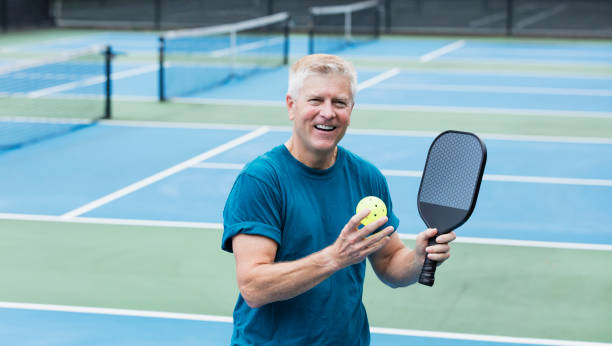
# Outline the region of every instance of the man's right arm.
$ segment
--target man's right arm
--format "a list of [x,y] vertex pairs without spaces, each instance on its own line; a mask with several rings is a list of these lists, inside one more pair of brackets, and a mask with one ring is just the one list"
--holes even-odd
[[294,297],[309,290],[342,268],[357,263],[386,244],[394,228],[390,227],[369,237],[368,235],[383,225],[387,221],[386,217],[380,219],[361,229],[357,227],[359,223],[370,211],[364,210],[352,217],[333,244],[319,251],[298,260],[285,262],[274,262],[278,244],[267,237],[255,235],[239,234],[232,238],[232,245],[236,263],[236,270],[238,286],[243,297],[249,306],[256,308],[272,302],[286,300]]

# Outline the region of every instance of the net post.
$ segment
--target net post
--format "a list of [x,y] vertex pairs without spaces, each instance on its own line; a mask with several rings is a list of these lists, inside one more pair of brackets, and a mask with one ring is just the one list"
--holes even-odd
[[162,102],[166,101],[165,93],[164,62],[165,40],[163,36],[159,36],[159,57],[158,80],[158,93],[159,101]]
[[291,19],[290,17],[285,21],[284,26],[284,48],[283,65],[287,65],[289,60],[289,49],[290,25]]
[[105,87],[105,109],[103,119],[110,119],[112,111],[111,108],[111,96],[112,92],[111,85],[112,81],[111,76],[112,71],[111,70],[111,63],[113,56],[112,49],[110,45],[106,47],[104,54],[105,58],[105,76],[106,80]]

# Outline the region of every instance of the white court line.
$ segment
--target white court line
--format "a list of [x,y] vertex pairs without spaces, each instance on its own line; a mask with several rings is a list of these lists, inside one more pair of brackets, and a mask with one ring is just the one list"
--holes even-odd
[[268,132],[269,127],[262,127],[258,129],[215,148],[194,157],[167,169],[112,193],[62,215],[63,218],[72,218],[83,214],[99,207],[133,192],[179,172],[201,161],[205,160],[237,146],[243,144]]
[[75,217],[67,219],[60,216],[50,215],[23,214],[5,213],[0,213],[0,220],[36,221],[53,222],[66,222],[71,223],[94,224],[120,225],[133,226],[165,227],[170,228],[189,228],[206,229],[223,230],[223,223],[194,222],[178,221],[152,220],[128,219],[104,218],[82,217]]
[[[35,98],[45,96],[80,87],[88,86],[103,83],[107,80],[105,76],[96,76],[88,79],[67,83],[27,93],[28,98]],[[155,64],[115,73],[111,73],[111,79],[116,80],[125,78],[158,70],[158,65]]]
[[[587,50],[572,50],[560,48],[556,49],[550,48],[537,48],[533,47],[527,48],[509,48],[495,47],[494,52],[498,55],[508,55],[517,57],[524,56],[532,57],[537,56],[542,56],[551,58],[568,57],[581,58],[579,57],[598,58],[608,58],[612,57],[612,52],[604,51],[599,52]],[[545,71],[479,71],[474,73],[479,74],[484,74],[517,75],[521,75],[532,76],[536,75],[550,76],[550,78],[582,78],[607,79],[611,78],[609,74],[594,75],[588,74],[583,74],[566,71],[555,72]],[[492,48],[482,47],[470,47],[470,53],[481,57],[477,58],[480,61],[492,61],[498,59],[487,59],[485,56],[491,53]],[[543,63],[541,60],[528,60],[531,61]],[[508,56],[504,60],[510,59]],[[461,73],[461,69],[456,71]],[[525,61],[523,58],[519,61]],[[463,73],[472,73],[464,71]]]
[[[248,125],[213,123],[171,122],[155,121],[120,120],[114,120],[109,121],[103,120],[99,122],[107,126],[116,126],[168,128],[205,129],[226,130],[253,130],[259,127],[259,125]],[[479,133],[482,139],[495,140],[529,142],[573,143],[588,144],[612,144],[612,138],[594,137],[547,136],[535,135],[501,134],[489,133]],[[440,132],[424,131],[396,130],[370,129],[348,128],[347,133],[351,134],[385,136],[395,136],[412,138],[417,137],[435,138]],[[7,117],[0,116],[0,121],[49,122],[49,118],[41,118],[13,116]],[[88,121],[68,118],[54,118],[53,121],[71,123],[88,123]],[[268,126],[271,131],[292,132],[292,126]]]
[[[487,133],[479,133],[479,136],[484,139],[489,140],[514,141],[523,142],[537,142],[560,143],[566,144],[569,143],[592,144],[612,144],[612,138],[590,137],[549,136],[501,134]],[[385,136],[393,136],[413,138],[418,137],[434,138],[441,132],[421,131],[397,130],[367,129],[350,129],[350,127],[346,133],[353,134]]]
[[[493,140],[527,142],[539,142],[560,143],[565,144],[569,143],[592,144],[612,144],[612,138],[592,137],[549,136],[524,135],[485,133],[478,132],[479,136],[484,139]],[[348,128],[347,133],[352,134],[383,136],[407,137],[409,138],[422,137],[434,139],[441,132],[423,131],[397,130],[371,129],[352,129]]]
[[[612,251],[612,244],[579,243],[567,242],[534,241],[530,240],[501,239],[495,238],[466,237],[458,236],[454,242],[457,243],[476,244],[485,245],[510,246],[544,248],[556,249],[579,250],[602,251]],[[418,234],[402,233],[398,233],[400,238],[406,240],[415,240],[417,235]]]
[[433,60],[439,57],[461,48],[465,45],[465,40],[459,40],[457,41],[452,43],[430,52],[420,57],[419,60],[422,62],[428,62]]
[[[418,112],[473,113],[477,114],[498,115],[510,115],[541,116],[548,117],[552,116],[584,118],[608,118],[612,117],[612,112],[586,111],[553,110],[539,109],[506,108],[484,107],[467,107],[445,106],[413,105],[371,104],[357,103],[354,109],[385,110],[392,110]],[[244,106],[257,106],[280,107],[285,108],[286,104],[282,101],[275,101],[235,99],[195,98],[172,98],[173,102],[188,104],[204,104],[221,105]],[[143,101],[158,102],[157,98],[149,97],[150,98],[117,96],[114,98],[125,100]]]
[[[608,179],[596,179],[574,178],[550,177],[526,176],[503,175],[489,174],[484,174],[483,180],[488,181],[514,182],[525,183],[551,184],[568,185],[593,186],[612,186],[612,180]],[[423,171],[405,170],[388,170],[382,169],[381,172],[386,176],[421,177]]]
[[389,70],[375,76],[369,79],[358,84],[357,88],[357,92],[367,88],[377,84],[383,81],[393,77],[400,73],[400,69],[398,68],[393,68]]
[[[229,316],[223,316],[155,311],[92,307],[57,305],[11,302],[0,302],[0,308],[41,311],[46,311],[93,314],[153,318],[158,318],[184,320],[210,322],[233,323],[233,318]],[[371,333],[378,334],[409,336],[450,339],[474,341],[483,341],[535,345],[581,346],[597,346],[612,345],[607,343],[562,340],[485,335],[479,334],[457,333],[430,331],[413,330],[389,328],[371,327],[370,329]]]
[[134,310],[111,308],[72,306],[27,303],[5,302],[0,302],[0,308],[29,310],[52,311],[62,312],[83,313],[108,315],[123,316],[175,319],[214,322],[220,322],[233,323],[232,317],[195,314],[179,313],[139,310]]
[[210,168],[215,169],[236,170],[241,170],[243,169],[245,165],[240,163],[236,164],[237,163],[222,163],[206,162],[202,162],[192,166],[195,168]]
[[563,249],[582,250],[601,251],[612,251],[612,245],[608,244],[577,243],[552,242],[546,241],[533,241],[525,240],[503,239],[486,238],[466,237],[458,237],[455,241],[459,243],[478,244],[491,245],[510,246],[529,247]]
[[519,115],[539,117],[564,117],[587,118],[612,118],[612,112],[586,111],[553,110],[541,109],[507,108],[483,107],[438,106],[420,105],[402,105],[380,104],[358,104],[354,107],[359,109],[382,110],[393,110],[406,111],[429,112],[471,113],[493,115]]
[[[61,222],[91,224],[101,224],[152,227],[177,228],[191,228],[204,229],[223,230],[223,223],[191,222],[154,220],[120,219],[81,217],[65,218],[58,216],[46,215],[24,214],[0,213],[0,220],[32,221],[53,222]],[[603,251],[612,251],[612,245],[604,244],[574,243],[520,240],[470,237],[459,237],[454,241],[458,243],[526,247],[532,247],[558,249],[588,250]],[[407,240],[414,240],[417,234],[399,233],[399,238]]]
[[612,344],[608,343],[578,341],[551,339],[528,338],[475,334],[442,332],[432,331],[409,330],[386,328],[373,327],[369,329],[374,333],[395,335],[412,336],[450,339],[493,342],[509,343],[529,345],[543,345],[566,346],[597,346],[612,345]]
[[571,185],[592,186],[612,186],[612,180],[606,179],[594,179],[572,178],[548,177],[526,176],[494,175],[496,174],[484,174],[483,180],[493,181],[514,182],[528,183],[551,184]]
[[526,94],[564,95],[593,96],[599,96],[612,97],[612,90],[600,89],[568,88],[555,88],[516,86],[477,85],[464,85],[442,84],[420,84],[408,83],[406,84],[386,84],[378,88],[396,90],[423,90],[446,91],[471,92],[488,93],[503,93]]
[[[612,180],[606,179],[565,178],[559,177],[518,176],[512,175],[507,175],[485,174],[482,180],[489,181],[514,182],[525,183],[551,184],[568,185],[595,186],[612,186]],[[196,168],[227,169],[228,170],[241,170],[245,164],[227,163],[202,162],[192,166]],[[381,169],[381,172],[386,176],[415,177],[421,178],[422,174],[422,171],[410,170],[399,170]]]

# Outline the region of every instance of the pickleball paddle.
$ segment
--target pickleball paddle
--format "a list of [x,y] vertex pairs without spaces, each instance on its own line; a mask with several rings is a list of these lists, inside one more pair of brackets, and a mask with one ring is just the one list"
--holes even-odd
[[[428,246],[436,244],[435,239],[438,235],[450,232],[466,222],[474,210],[486,162],[487,154],[486,147],[483,141],[473,133],[450,130],[439,134],[430,146],[422,176],[417,201],[419,214],[428,228],[437,228],[439,234],[429,239]],[[433,286],[435,278],[436,262],[426,257],[419,279],[419,283],[429,286]]]

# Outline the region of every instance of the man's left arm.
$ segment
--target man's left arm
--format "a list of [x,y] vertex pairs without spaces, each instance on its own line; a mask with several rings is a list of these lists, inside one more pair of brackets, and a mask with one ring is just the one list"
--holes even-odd
[[450,248],[449,243],[453,241],[456,237],[454,232],[441,235],[436,238],[437,244],[428,247],[428,239],[437,235],[436,229],[427,229],[417,235],[415,243],[415,249],[408,248],[400,239],[397,232],[393,233],[389,242],[382,248],[369,256],[370,261],[375,272],[381,281],[393,288],[411,285],[417,281],[421,271],[426,256],[440,264],[450,257]]

